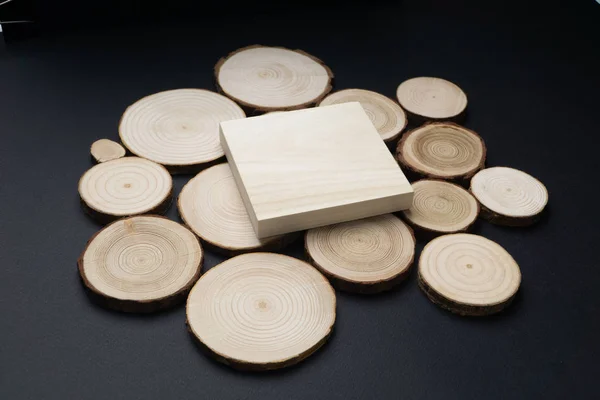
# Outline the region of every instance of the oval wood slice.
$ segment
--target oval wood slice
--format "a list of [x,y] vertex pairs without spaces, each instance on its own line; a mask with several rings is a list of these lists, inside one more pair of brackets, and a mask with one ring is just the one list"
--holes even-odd
[[419,285],[432,302],[457,314],[477,316],[489,315],[500,311],[510,304],[520,286],[521,276],[519,266],[506,250],[496,243],[481,236],[463,233],[439,236],[427,244],[421,254],[419,261]]
[[204,274],[190,292],[186,310],[189,329],[203,347],[219,361],[236,368],[251,370],[267,370],[281,368],[297,363],[310,355],[324,344],[332,331],[336,315],[336,299],[334,291],[326,279],[315,268],[300,260],[275,253],[252,253],[238,256],[221,263]]
[[325,106],[348,102],[359,102],[372,122],[384,141],[391,142],[397,139],[401,132],[406,127],[407,121],[406,114],[399,105],[389,98],[373,91],[358,89],[346,89],[330,94],[322,100],[319,106]]
[[472,177],[470,191],[481,204],[482,208],[481,216],[493,223],[510,226],[527,226],[537,222],[548,202],[548,192],[546,188],[539,180],[524,172],[516,169],[505,167],[493,167],[482,170]]
[[124,145],[134,154],[164,165],[172,172],[188,172],[196,170],[222,157],[224,153],[219,141],[219,124],[223,121],[245,118],[245,113],[239,106],[229,99],[217,93],[200,89],[177,89],[157,93],[143,98],[127,108],[122,117],[119,128],[119,134]]
[[455,184],[438,180],[420,180],[412,184],[414,192],[413,204],[410,209],[402,211],[404,217],[416,230],[434,234],[443,234],[461,232],[468,230],[476,220],[479,213],[479,204],[467,190]]
[[411,229],[397,217],[391,214],[379,216],[321,227],[308,230],[306,234],[306,251],[312,263],[331,280],[332,284],[338,289],[352,292],[367,293],[374,293],[388,290],[406,278],[414,259],[415,249],[415,240]]
[[106,307],[125,312],[153,312],[167,308],[184,300],[189,290],[201,274],[201,266],[203,254],[199,241],[191,231],[179,224],[163,217],[153,216],[137,216],[116,221],[98,232],[88,243],[78,262],[79,272],[84,283],[96,300]]
[[240,195],[230,168],[226,162],[209,168],[199,173],[184,186],[178,198],[178,210],[183,221],[208,245],[214,249],[227,255],[231,255],[260,250],[279,250],[296,238],[297,234],[288,234],[258,239],[253,228],[249,217]]
[[105,139],[99,139],[92,144],[90,151],[92,156],[96,162],[100,163],[120,158],[125,156],[126,152],[124,148],[118,143],[111,140]]
[[452,123],[428,123],[404,134],[397,145],[397,157],[401,165],[410,176],[448,180],[463,184],[485,165],[486,149],[482,138],[476,133],[459,125]]
[[443,79],[431,77],[417,77],[405,81],[400,84],[397,89],[397,97],[400,104],[409,114],[409,115],[421,120],[459,120],[463,118],[467,105],[467,98],[465,94],[458,86],[451,82]]
[[333,76],[330,69],[320,60],[300,50],[291,50],[279,47],[249,46],[233,52],[219,61],[215,67],[215,76],[218,87],[226,95],[246,107],[260,111],[290,110],[304,108],[317,103],[331,90],[331,83]]
[[84,173],[79,182],[79,194],[85,211],[100,222],[104,223],[122,217],[148,213],[162,214],[167,210],[170,204],[172,191],[172,178],[164,167],[151,161],[136,157],[126,157],[109,161],[96,165]]

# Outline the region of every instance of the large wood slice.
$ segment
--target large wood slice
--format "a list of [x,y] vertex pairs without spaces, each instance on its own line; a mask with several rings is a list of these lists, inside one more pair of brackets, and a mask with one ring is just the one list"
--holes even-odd
[[414,259],[415,249],[415,240],[411,229],[392,213],[374,217],[311,229],[306,234],[306,251],[312,263],[331,280],[332,284],[338,289],[352,292],[367,293],[374,293],[388,290],[406,278]]
[[455,184],[438,180],[420,180],[412,184],[414,194],[412,208],[401,212],[407,221],[416,231],[434,235],[460,232],[468,230],[476,220],[479,213],[479,204],[467,190]]
[[406,114],[398,104],[389,98],[381,94],[372,91],[360,89],[348,89],[339,91],[330,94],[321,101],[319,106],[324,106],[348,102],[359,102],[367,114],[384,141],[389,143],[397,139],[401,132],[406,127],[407,121]]
[[159,216],[139,216],[119,220],[107,226],[90,239],[78,262],[79,271],[83,282],[94,299],[106,307],[125,312],[153,312],[167,308],[184,300],[189,290],[201,274],[203,254],[200,244],[194,234],[180,224]]
[[484,167],[486,154],[486,148],[482,138],[473,131],[453,123],[429,123],[405,133],[400,140],[397,147],[397,157],[403,170],[411,177],[451,180],[464,185],[478,171]]
[[303,108],[316,104],[331,90],[332,72],[321,60],[300,50],[291,50],[280,47],[268,47],[255,45],[236,50],[220,60],[215,67],[215,76],[218,87],[223,93],[249,109],[261,111],[290,110]]
[[548,202],[548,192],[546,188],[539,180],[524,172],[516,169],[505,167],[494,167],[482,170],[472,177],[470,191],[481,204],[482,208],[481,216],[493,223],[511,226],[527,226],[537,222]]
[[231,255],[260,250],[279,250],[297,238],[297,234],[289,234],[274,236],[262,239],[257,238],[228,164],[224,163],[209,168],[201,172],[184,186],[178,198],[178,210],[183,221],[210,247],[227,255]]
[[267,253],[252,253],[238,256],[221,263],[204,274],[190,292],[186,311],[189,330],[204,348],[219,361],[236,368],[250,370],[267,370],[285,367],[303,360],[324,344],[332,331],[336,316],[336,298],[333,289],[325,278],[315,268],[300,260],[279,254]]
[[91,144],[90,152],[95,161],[99,163],[108,161],[123,157],[125,156],[126,152],[124,148],[120,144],[108,139],[100,139]]
[[419,261],[419,285],[432,302],[448,310],[461,315],[483,316],[501,311],[512,301],[519,288],[521,280],[521,273],[518,265],[508,252],[495,242],[480,236],[462,233],[439,236],[426,245],[421,254]]
[[100,222],[105,223],[121,217],[150,213],[162,214],[167,210],[171,202],[172,186],[172,178],[164,167],[151,161],[136,157],[125,157],[97,164],[84,173],[79,182],[78,190],[85,211]]
[[224,153],[219,140],[219,123],[228,120],[245,118],[245,113],[238,105],[224,96],[210,91],[198,89],[176,89],[157,93],[143,98],[127,108],[122,117],[119,127],[119,134],[124,145],[134,154],[164,165],[172,172],[185,172],[196,171],[222,157]]
[[447,120],[452,120],[459,121],[464,118],[467,105],[467,98],[465,94],[458,86],[451,82],[443,79],[430,77],[418,77],[407,80],[400,84],[397,90],[397,97],[400,104],[409,114],[412,117],[418,120],[432,120],[436,121]]

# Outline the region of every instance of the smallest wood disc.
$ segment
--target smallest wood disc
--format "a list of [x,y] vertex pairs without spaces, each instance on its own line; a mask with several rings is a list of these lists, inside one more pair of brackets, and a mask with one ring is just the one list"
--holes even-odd
[[479,213],[479,204],[468,191],[457,185],[447,182],[436,180],[420,180],[412,184],[414,192],[413,204],[411,208],[402,212],[406,220],[416,229],[436,234],[445,233],[454,233],[468,230],[475,221]]
[[493,223],[511,226],[529,226],[537,221],[548,203],[548,192],[546,188],[539,180],[524,172],[516,169],[505,167],[495,167],[484,169],[472,177],[470,190],[475,197],[482,205],[482,216]]
[[492,314],[503,310],[513,299],[520,285],[521,279],[521,273],[518,265],[508,252],[495,242],[480,236],[470,234],[460,233],[441,236],[428,243],[422,251],[419,261],[419,285],[424,292],[432,302],[452,312],[462,315],[482,316]]
[[458,86],[451,82],[443,79],[430,77],[418,77],[407,80],[400,84],[397,90],[397,97],[400,104],[409,114],[420,119],[431,120],[458,120],[463,116],[467,106],[467,98],[465,94]]
[[96,162],[100,163],[120,158],[125,156],[126,152],[124,148],[118,143],[108,139],[100,139],[92,143],[90,151],[92,156]]
[[363,108],[384,141],[391,142],[397,139],[402,130],[406,127],[407,121],[406,114],[399,105],[389,98],[373,91],[358,89],[346,89],[331,94],[321,101],[320,106],[324,106],[348,102],[359,102]]
[[306,251],[312,263],[331,280],[332,284],[338,289],[352,292],[369,293],[379,292],[390,289],[406,277],[414,260],[415,242],[412,231],[405,223],[391,213],[374,217],[311,229],[306,232]]

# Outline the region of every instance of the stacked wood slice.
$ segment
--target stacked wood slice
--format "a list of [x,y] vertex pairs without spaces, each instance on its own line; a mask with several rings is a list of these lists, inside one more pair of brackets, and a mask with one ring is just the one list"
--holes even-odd
[[389,98],[373,91],[358,89],[346,89],[330,94],[321,101],[319,106],[325,106],[347,102],[359,102],[369,117],[384,141],[388,143],[395,141],[406,126],[407,122],[406,114],[399,105]]
[[163,214],[170,205],[172,190],[172,178],[164,167],[151,161],[136,157],[124,157],[95,165],[83,174],[80,180],[78,189],[84,210],[101,223],[106,223],[121,217],[150,213]]
[[78,262],[79,270],[83,282],[94,298],[106,307],[127,312],[152,312],[167,308],[184,300],[190,288],[200,275],[203,253],[200,244],[194,234],[179,224],[162,217],[152,216],[139,216],[119,220],[109,225],[95,235],[88,243]]
[[360,293],[375,293],[388,290],[404,280],[407,276],[413,263],[415,251],[415,240],[411,229],[398,218],[391,214],[379,216],[312,229],[307,231],[305,241],[306,251],[311,263],[327,276],[337,289]]
[[319,59],[300,50],[291,50],[280,47],[268,47],[256,45],[238,49],[219,61],[215,67],[215,76],[217,85],[220,91],[240,104],[250,109],[264,112],[280,110],[291,110],[303,108],[316,104],[330,91],[333,75],[330,69]]
[[173,173],[195,171],[225,156],[219,140],[219,123],[223,121],[244,118],[246,113],[235,103],[222,95],[210,91],[198,89],[178,89],[158,93],[145,97],[128,107],[122,117],[119,127],[119,134],[124,145],[134,154],[164,165]]
[[101,139],[94,142],[91,146],[90,150],[91,154],[95,161],[99,163],[108,161],[123,157],[125,156],[126,152],[124,148],[120,144],[110,140],[106,139]]
[[436,121],[445,120],[452,120],[457,121],[463,120],[467,105],[467,98],[465,94],[458,86],[453,83],[443,79],[431,77],[418,77],[402,82],[397,89],[397,97],[400,104],[409,114],[409,115],[417,120],[432,120]]
[[206,349],[219,361],[236,368],[251,370],[265,370],[281,368],[294,364],[306,358],[324,344],[332,331],[336,316],[336,299],[334,291],[325,278],[309,264],[294,258],[274,253],[252,253],[238,256],[221,263],[204,274],[190,292],[186,310],[188,327],[201,346]]

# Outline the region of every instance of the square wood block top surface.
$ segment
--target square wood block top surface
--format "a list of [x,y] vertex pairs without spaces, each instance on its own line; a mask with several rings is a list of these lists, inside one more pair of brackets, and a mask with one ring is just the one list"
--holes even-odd
[[358,101],[322,107],[276,113],[236,120],[225,121],[220,124],[220,140],[256,234],[260,238],[408,209],[412,205],[413,189]]

